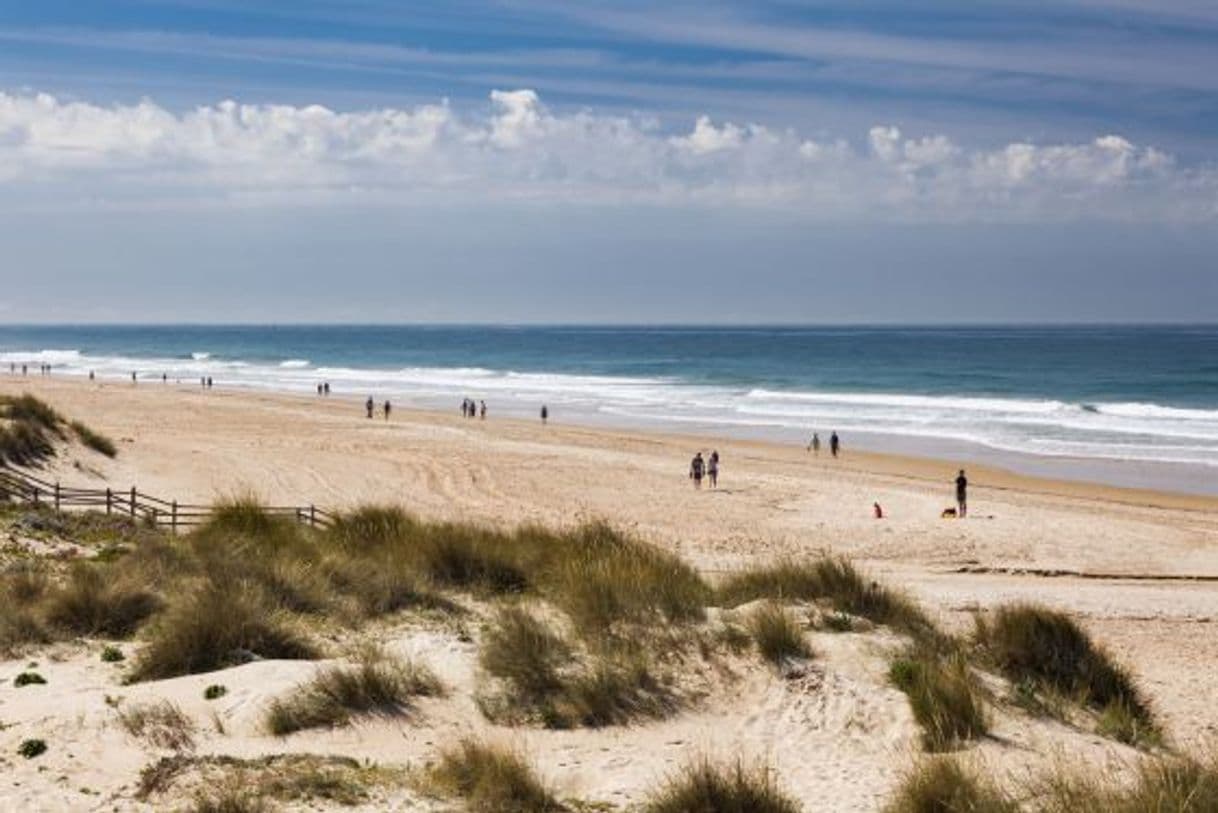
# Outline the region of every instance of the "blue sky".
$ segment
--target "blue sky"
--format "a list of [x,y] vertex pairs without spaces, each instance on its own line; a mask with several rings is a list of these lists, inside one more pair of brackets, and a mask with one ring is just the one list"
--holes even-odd
[[[378,0],[0,0],[0,234],[11,246],[0,283],[35,274],[55,289],[87,290],[99,273],[111,280],[81,299],[0,300],[0,320],[138,320],[154,309],[168,318],[203,320],[225,309],[250,320],[529,321],[1193,321],[1218,319],[1218,282],[1218,5],[1200,0],[1077,0],[969,3],[826,0],[673,3],[488,0],[411,3]],[[364,268],[376,291],[352,290],[334,275],[336,268]],[[249,302],[225,286],[313,293]],[[499,235],[494,245],[469,240],[478,230]],[[595,245],[597,272],[580,260]],[[765,279],[751,294],[740,279]],[[522,273],[535,293],[520,294]]]

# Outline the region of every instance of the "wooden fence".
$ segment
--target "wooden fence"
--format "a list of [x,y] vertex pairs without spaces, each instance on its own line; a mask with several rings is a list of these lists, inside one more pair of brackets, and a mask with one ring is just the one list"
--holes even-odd
[[[107,513],[129,516],[132,520],[170,529],[173,533],[203,524],[212,516],[214,509],[211,505],[188,504],[168,501],[139,492],[134,486],[127,490],[80,488],[63,486],[8,467],[0,467],[0,498],[36,506],[44,506],[59,511],[75,508],[103,511]],[[329,527],[336,516],[313,505],[305,506],[268,506],[262,508],[267,515],[285,517],[312,527]]]

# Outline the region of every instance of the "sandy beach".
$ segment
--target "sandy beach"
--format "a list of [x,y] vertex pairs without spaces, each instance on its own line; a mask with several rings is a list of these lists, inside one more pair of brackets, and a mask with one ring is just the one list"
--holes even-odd
[[[840,459],[778,444],[571,426],[558,414],[545,424],[491,417],[485,421],[395,407],[391,420],[365,419],[360,401],[336,395],[327,399],[149,383],[90,382],[2,376],[0,394],[32,393],[116,440],[118,458],[63,456],[41,474],[69,485],[127,487],[186,503],[251,492],[271,504],[311,504],[337,510],[368,502],[398,504],[423,517],[514,525],[531,522],[562,526],[597,517],[671,549],[713,578],[749,562],[827,551],[846,555],[873,576],[911,593],[947,628],[964,629],[975,609],[1026,598],[1068,611],[1140,677],[1174,743],[1198,743],[1218,739],[1218,623],[1218,499],[1030,478],[970,463],[970,516],[963,521],[939,518],[950,504],[957,462],[857,453],[846,436]],[[499,731],[533,756],[544,774],[563,788],[614,804],[636,800],[642,789],[701,749],[765,758],[809,810],[875,810],[914,748],[916,734],[902,696],[886,686],[871,643],[817,634],[816,646],[833,655],[817,692],[794,696],[789,685],[763,673],[748,675],[742,687],[712,686],[718,701],[663,722],[601,731]],[[101,695],[118,690],[104,664],[83,661],[65,644],[54,697],[0,690],[0,738],[7,756],[32,719],[75,740],[77,748],[48,755],[49,771],[8,761],[0,801],[5,809],[139,809],[126,793],[147,754],[115,732],[93,736],[106,725]],[[261,662],[231,670],[225,736],[209,737],[204,748],[240,756],[294,750],[398,760],[419,759],[448,732],[486,728],[467,697],[425,703],[422,722],[407,732],[388,724],[293,737],[287,746],[252,731],[258,703],[313,669],[308,663]],[[1120,762],[1128,750],[1090,735],[1003,718],[1000,737],[977,747],[978,756],[1014,769],[1056,749]],[[425,633],[392,644],[426,656],[450,685],[468,688],[474,681],[470,646]],[[198,691],[216,677],[201,675],[133,687],[131,694],[170,693],[188,713],[205,713]],[[722,457],[719,489],[695,491],[685,474],[692,454],[713,449]],[[4,662],[0,676],[7,683],[23,662]],[[873,519],[872,503],[881,503],[886,517]],[[398,810],[419,803],[397,798]]]

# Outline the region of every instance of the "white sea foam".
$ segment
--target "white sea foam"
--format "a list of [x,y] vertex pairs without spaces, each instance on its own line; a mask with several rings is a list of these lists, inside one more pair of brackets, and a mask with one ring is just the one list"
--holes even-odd
[[53,364],[57,373],[127,379],[134,370],[142,377],[194,380],[211,375],[218,385],[312,393],[319,382],[329,381],[336,395],[391,397],[398,403],[448,407],[467,397],[486,399],[497,413],[531,414],[543,403],[570,415],[602,415],[619,423],[680,424],[778,430],[801,435],[813,432],[873,433],[979,444],[995,449],[1047,456],[1202,464],[1218,467],[1218,411],[1138,402],[1071,403],[1049,399],[859,392],[810,392],[695,384],[672,378],[494,370],[480,367],[415,367],[380,369],[339,366],[314,367],[305,358],[263,363],[223,359],[199,351],[187,359],[88,355],[67,348],[0,352],[3,364]]

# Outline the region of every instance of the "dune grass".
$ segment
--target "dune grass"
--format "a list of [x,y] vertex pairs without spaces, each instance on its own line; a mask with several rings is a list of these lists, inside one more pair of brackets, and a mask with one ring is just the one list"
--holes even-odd
[[1126,668],[1114,661],[1073,619],[1061,612],[1030,604],[1012,604],[998,607],[987,617],[975,616],[974,639],[985,659],[1015,683],[1040,687],[1075,699],[1099,713],[1102,732],[1130,744],[1155,744],[1161,737],[1149,703]]
[[544,784],[520,754],[506,747],[465,739],[453,747],[443,750],[424,778],[425,786],[436,794],[460,799],[472,813],[556,813],[567,809]]
[[889,677],[893,684],[907,695],[914,716],[922,730],[924,748],[933,752],[949,750],[958,747],[964,742],[984,736],[989,728],[982,691],[964,655],[960,652],[943,657],[918,651],[912,651],[893,660],[890,666]]
[[0,461],[22,466],[35,466],[56,455],[55,441],[65,437],[62,428],[63,418],[48,404],[29,394],[18,396],[0,396],[0,446]]
[[45,568],[40,563],[26,562],[14,562],[0,572],[0,607],[4,608],[0,613],[0,657],[8,657],[19,653],[24,647],[51,642],[51,636],[35,607],[48,591],[50,583]]
[[776,665],[781,665],[791,660],[811,657],[811,649],[805,641],[803,629],[787,610],[777,603],[770,601],[763,604],[751,613],[748,619],[747,628],[761,656],[768,661]]
[[440,694],[442,690],[441,682],[424,666],[371,650],[361,654],[354,666],[325,666],[310,680],[285,697],[274,700],[268,709],[264,719],[265,728],[274,736],[282,736],[309,728],[336,727],[349,724],[355,717],[373,715],[395,716],[405,713],[414,697]]
[[926,645],[941,646],[946,640],[922,610],[906,596],[866,578],[846,558],[824,557],[816,559],[786,559],[770,564],[751,567],[730,575],[716,588],[715,597],[720,606],[733,607],[760,599],[783,601],[801,600],[807,601],[826,600],[839,612],[861,617],[905,633]]
[[1034,787],[1038,813],[1207,813],[1218,810],[1218,753],[1211,749],[1195,754],[1146,759],[1140,762],[1133,782],[1117,784],[1107,777],[1098,777],[1087,767],[1061,767]]
[[169,600],[167,608],[153,620],[146,645],[138,652],[130,678],[136,681],[159,679],[214,670],[240,664],[252,658],[312,659],[319,656],[319,649],[299,631],[284,611],[271,603],[259,586],[245,580],[234,579],[226,582],[207,581]]
[[686,767],[649,796],[640,808],[643,813],[765,813],[798,813],[801,809],[800,805],[780,789],[774,781],[769,770],[763,767],[751,769],[738,761],[731,765],[717,765],[705,758]]
[[1020,813],[1021,807],[1009,796],[975,771],[950,758],[940,757],[919,762],[905,774],[892,797],[883,808],[883,813]]
[[157,702],[118,707],[117,713],[120,723],[125,731],[134,738],[143,740],[156,747],[177,751],[190,750],[194,748],[196,727],[192,720],[183,713],[179,707],[167,700]]
[[70,428],[82,445],[109,458],[114,458],[117,454],[117,448],[111,439],[77,420],[72,420],[70,424]]
[[484,698],[483,709],[490,718],[505,722],[536,720],[552,728],[597,727],[624,723],[634,719],[664,717],[676,707],[676,698],[656,676],[646,656],[639,652],[581,651],[523,607],[512,605],[501,607],[483,631],[479,660],[486,673],[500,680],[506,689],[503,695]]
[[85,563],[76,563],[70,570],[64,584],[49,592],[44,604],[45,617],[49,623],[74,634],[115,638],[127,638],[160,607],[160,601],[155,594],[126,580],[116,580],[97,566]]

